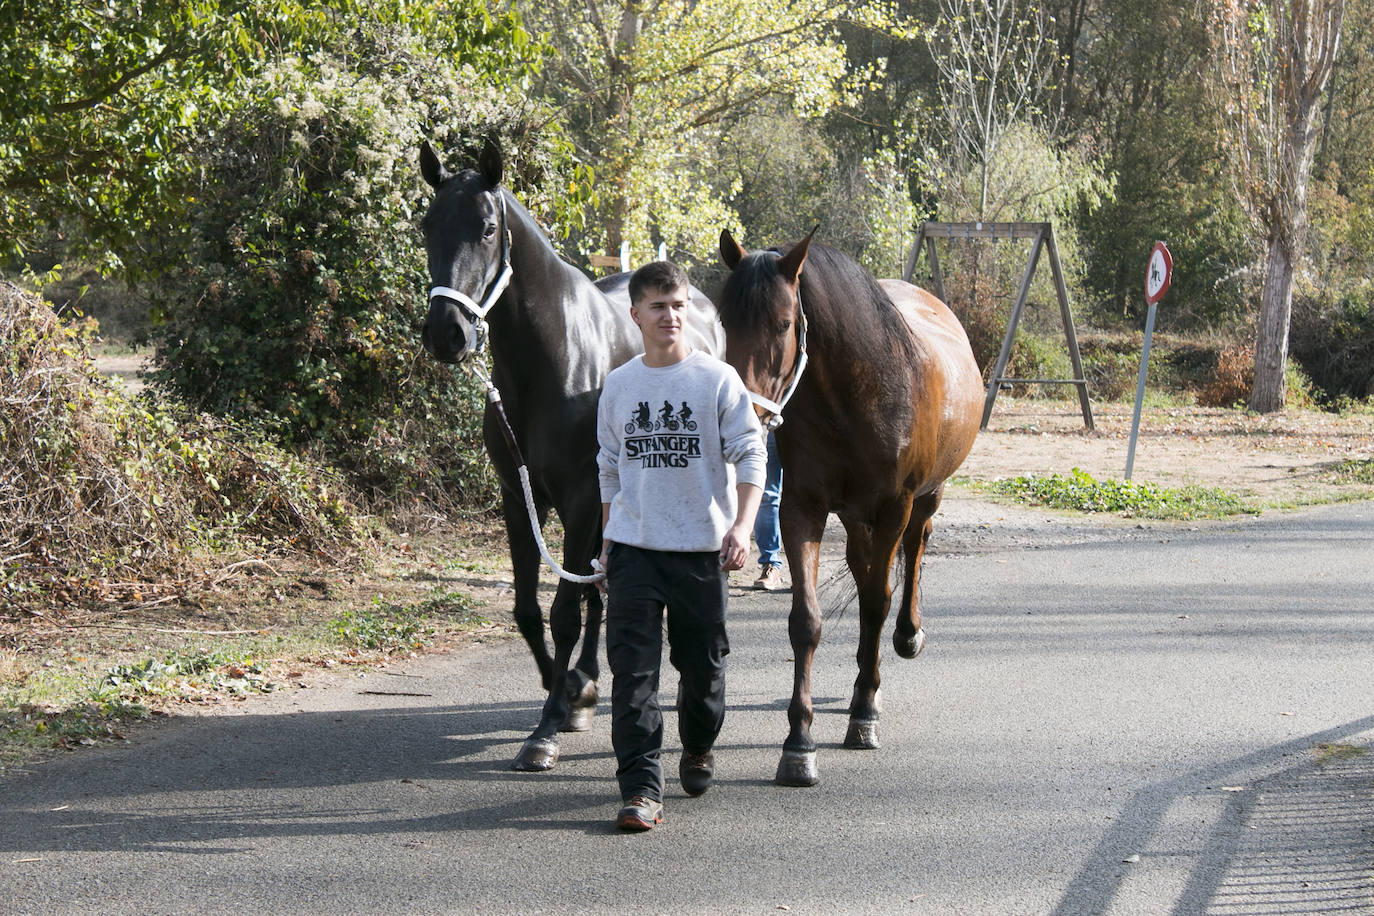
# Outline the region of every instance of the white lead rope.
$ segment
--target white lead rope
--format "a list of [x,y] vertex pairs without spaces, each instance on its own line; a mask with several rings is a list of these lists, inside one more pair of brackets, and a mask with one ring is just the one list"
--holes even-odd
[[[603,581],[607,576],[596,558],[590,562],[595,573],[589,575],[578,575],[567,572],[552,558],[542,534],[539,524],[527,468],[522,455],[518,470],[532,533],[535,539],[541,556],[546,565],[561,579],[578,584],[593,584]],[[486,386],[488,401],[498,409],[501,421],[509,431],[509,426],[501,406],[501,396],[491,379],[480,365],[474,362],[470,365],[473,372]],[[510,431],[512,440],[514,431]]]

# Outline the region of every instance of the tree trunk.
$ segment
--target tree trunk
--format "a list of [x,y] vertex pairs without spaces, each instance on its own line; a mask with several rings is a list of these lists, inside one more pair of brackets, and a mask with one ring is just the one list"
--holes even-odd
[[1261,296],[1255,357],[1255,369],[1249,407],[1256,412],[1268,413],[1282,410],[1285,400],[1285,377],[1291,310],[1294,266],[1292,257],[1279,233],[1271,233],[1265,278]]

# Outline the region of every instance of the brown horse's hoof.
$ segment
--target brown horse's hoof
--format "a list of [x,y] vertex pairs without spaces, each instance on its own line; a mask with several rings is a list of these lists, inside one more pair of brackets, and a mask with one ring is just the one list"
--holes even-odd
[[912,637],[904,637],[894,630],[893,637],[894,650],[900,657],[908,659],[914,658],[921,653],[926,643],[926,637],[923,628],[918,628]]
[[878,718],[868,718],[864,719],[851,719],[849,725],[843,746],[848,749],[878,749],[880,745],[877,728],[878,724]]
[[537,772],[551,770],[558,760],[559,748],[555,738],[531,738],[526,740],[512,764],[512,770],[524,772]]
[[800,751],[784,750],[777,769],[775,780],[779,785],[793,787],[808,787],[816,785],[820,780],[816,760],[817,756],[816,751]]

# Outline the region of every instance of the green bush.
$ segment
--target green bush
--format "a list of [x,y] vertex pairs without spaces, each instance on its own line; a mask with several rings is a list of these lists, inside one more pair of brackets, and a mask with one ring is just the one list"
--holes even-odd
[[428,282],[418,222],[430,197],[415,165],[419,144],[427,137],[443,150],[470,149],[491,132],[505,132],[516,155],[509,172],[515,185],[568,186],[554,180],[567,152],[554,137],[520,124],[520,100],[488,85],[476,71],[432,57],[419,36],[384,30],[370,37],[356,67],[333,59],[292,59],[263,73],[249,103],[203,144],[201,198],[184,239],[184,269],[161,283],[158,378],[213,413],[248,419],[292,447],[311,449],[344,469],[362,491],[381,500],[417,497],[468,506],[491,504],[495,486],[480,443],[482,392],[470,378],[430,359],[418,344]]
[[1336,299],[1294,297],[1290,341],[1291,355],[1302,367],[1320,391],[1322,400],[1331,403],[1343,397],[1359,399],[1374,396],[1374,288],[1365,288]]

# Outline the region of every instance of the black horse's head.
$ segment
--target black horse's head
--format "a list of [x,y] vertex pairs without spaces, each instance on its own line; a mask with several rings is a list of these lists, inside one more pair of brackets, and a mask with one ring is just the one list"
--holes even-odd
[[720,241],[721,258],[731,271],[716,307],[726,334],[726,361],[736,369],[754,401],[757,414],[770,430],[781,423],[781,408],[804,367],[805,318],[801,308],[800,291],[801,274],[811,242],[811,234],[781,255],[773,251],[746,252],[727,230],[722,230]]
[[437,191],[422,222],[431,286],[428,312],[422,331],[422,342],[429,353],[442,362],[459,363],[480,346],[479,336],[486,332],[483,319],[490,300],[500,295],[499,287],[510,252],[501,182],[503,165],[500,146],[490,139],[484,146],[476,170],[466,169],[455,174],[446,171],[432,147],[426,141],[419,152],[422,176]]

